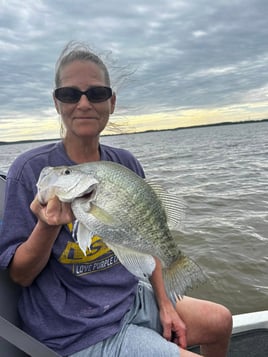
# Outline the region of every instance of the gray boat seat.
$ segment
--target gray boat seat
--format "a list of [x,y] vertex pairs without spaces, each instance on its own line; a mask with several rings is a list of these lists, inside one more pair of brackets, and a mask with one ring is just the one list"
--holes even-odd
[[[17,311],[17,305],[21,289],[19,286],[12,282],[7,271],[0,270],[0,355],[6,357],[24,357],[28,356],[41,357],[59,357],[59,355],[20,329],[19,318]],[[3,216],[4,198],[5,180],[4,175],[0,174],[0,225]]]

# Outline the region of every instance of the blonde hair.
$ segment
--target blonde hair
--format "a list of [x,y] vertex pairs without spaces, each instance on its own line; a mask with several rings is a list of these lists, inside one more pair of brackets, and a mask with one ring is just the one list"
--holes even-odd
[[70,41],[65,47],[62,51],[56,63],[55,72],[55,86],[57,89],[60,85],[61,80],[60,77],[62,68],[68,64],[73,62],[77,60],[84,61],[89,61],[95,63],[104,73],[106,86],[110,86],[110,76],[108,70],[106,66],[100,57],[94,53],[92,51],[88,45],[84,43],[75,41]]

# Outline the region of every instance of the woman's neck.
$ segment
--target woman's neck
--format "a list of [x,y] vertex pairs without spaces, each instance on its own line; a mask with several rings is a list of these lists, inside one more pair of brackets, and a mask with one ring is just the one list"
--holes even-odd
[[63,143],[67,154],[70,159],[78,164],[87,162],[98,161],[100,160],[99,143],[99,138],[87,138],[84,140],[78,139],[80,140],[74,140],[67,137],[63,139]]

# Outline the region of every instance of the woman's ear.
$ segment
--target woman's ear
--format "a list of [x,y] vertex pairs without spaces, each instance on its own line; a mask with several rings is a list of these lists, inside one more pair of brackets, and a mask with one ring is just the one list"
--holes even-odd
[[113,92],[112,96],[110,100],[111,106],[110,110],[110,114],[113,114],[115,109],[116,101],[116,94]]

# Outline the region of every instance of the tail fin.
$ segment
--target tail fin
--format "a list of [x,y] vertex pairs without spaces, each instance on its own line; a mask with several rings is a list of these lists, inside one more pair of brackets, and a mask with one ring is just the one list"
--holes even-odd
[[190,288],[192,288],[199,283],[205,282],[206,278],[200,267],[192,260],[180,252],[177,260],[168,267],[163,269],[163,276],[167,293],[173,302],[182,297],[186,292]]

